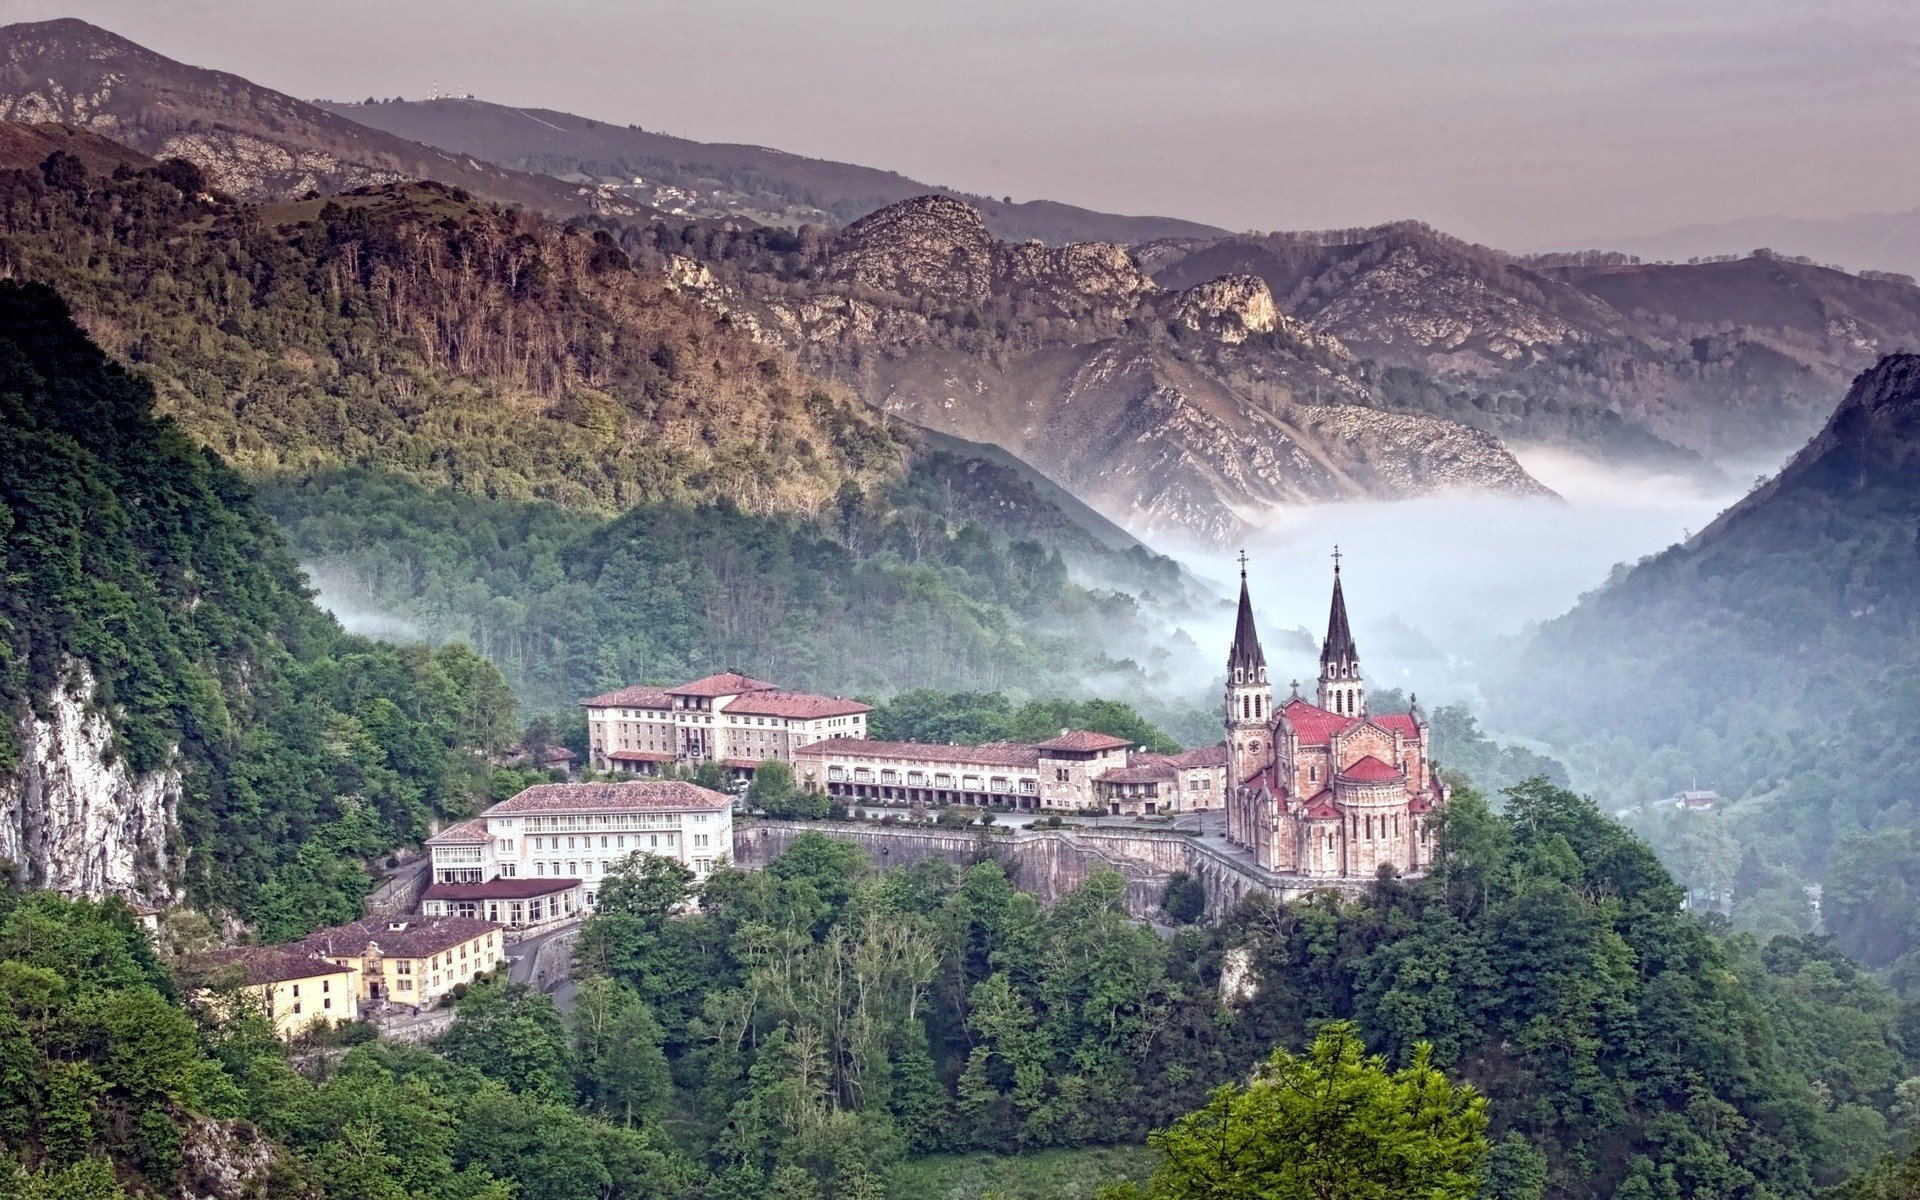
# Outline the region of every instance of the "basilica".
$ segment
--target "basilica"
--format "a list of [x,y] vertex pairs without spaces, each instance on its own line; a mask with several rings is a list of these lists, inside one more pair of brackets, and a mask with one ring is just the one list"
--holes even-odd
[[1426,873],[1435,847],[1434,817],[1446,798],[1445,787],[1431,771],[1428,726],[1415,700],[1406,714],[1370,712],[1357,650],[1350,629],[1336,552],[1330,613],[1314,701],[1307,701],[1295,681],[1288,696],[1276,707],[1254,619],[1243,555],[1237,624],[1228,660],[1225,699],[1228,767],[1227,828],[1229,840],[1252,851],[1259,865],[1269,871],[1316,880],[1374,879],[1384,868],[1402,876]]

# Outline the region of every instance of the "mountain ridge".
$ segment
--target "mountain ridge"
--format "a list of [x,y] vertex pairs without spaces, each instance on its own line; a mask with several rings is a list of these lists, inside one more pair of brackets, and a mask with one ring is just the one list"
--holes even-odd
[[1264,281],[1233,275],[1177,291],[1159,287],[1126,248],[1100,242],[1054,247],[994,239],[979,211],[949,197],[929,195],[891,205],[835,232],[804,232],[782,250],[759,234],[738,234],[694,261],[671,239],[641,237],[635,254],[666,254],[669,277],[760,340],[784,346],[891,414],[968,440],[1000,442],[1113,519],[1144,536],[1179,535],[1218,545],[1237,537],[1271,505],[1332,499],[1397,498],[1465,486],[1529,495],[1548,495],[1489,434],[1436,417],[1384,411],[1339,339],[1310,332],[1278,307]]
[[336,192],[367,185],[429,178],[498,202],[524,205],[565,216],[607,211],[640,216],[641,206],[550,178],[508,170],[370,129],[300,100],[226,72],[186,65],[76,17],[0,26],[0,119],[21,123],[63,122],[99,133],[156,158],[183,157],[206,169],[215,186],[246,200],[294,200],[311,191]]
[[766,224],[845,224],[892,203],[926,193],[938,193],[979,206],[997,237],[1014,241],[1036,238],[1051,244],[1095,240],[1138,242],[1174,236],[1216,236],[1226,231],[1182,218],[1110,214],[1052,200],[1009,201],[919,182],[894,171],[799,155],[773,148],[737,143],[705,143],[543,108],[500,105],[468,97],[364,104],[325,102],[337,115],[414,140],[501,164],[616,187],[639,202],[682,215],[718,218],[741,216]]

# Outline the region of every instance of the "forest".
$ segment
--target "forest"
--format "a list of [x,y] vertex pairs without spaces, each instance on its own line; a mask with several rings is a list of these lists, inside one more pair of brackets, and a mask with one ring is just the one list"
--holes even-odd
[[369,879],[360,864],[425,834],[435,817],[468,813],[488,789],[487,755],[518,737],[517,704],[498,671],[467,647],[397,647],[348,635],[311,603],[295,561],[241,478],[153,411],[150,385],[111,363],[75,325],[60,299],[44,286],[0,282],[0,443],[7,447],[7,469],[0,471],[0,529],[6,545],[0,615],[0,770],[11,775],[20,758],[19,723],[84,668],[95,689],[85,700],[113,715],[114,752],[136,774],[179,769],[182,780],[173,851],[189,898],[222,906],[280,937],[356,915]]
[[[1893,354],[1859,377],[1825,429],[1781,471],[1692,539],[1626,567],[1538,633],[1502,690],[1500,718],[1559,747],[1576,774],[1623,804],[1646,807],[1640,823],[1703,901],[1732,901],[1734,919],[1765,931],[1809,929],[1816,918],[1804,885],[1819,884],[1832,898],[1820,914],[1849,951],[1878,967],[1920,950],[1910,917],[1914,858],[1910,834],[1920,820],[1920,620],[1912,601],[1920,582],[1912,467],[1920,450],[1920,357]],[[1691,778],[1721,794],[1711,812],[1684,812],[1654,803]],[[1902,966],[1903,979],[1920,969],[1916,958]]]
[[[185,1179],[213,1141],[259,1147],[266,1195],[517,1197],[532,1200],[632,1197],[902,1198],[927,1165],[959,1152],[1051,1153],[1152,1141],[1156,1154],[1104,1182],[1187,1196],[1165,1173],[1194,1168],[1194,1141],[1222,1109],[1258,1099],[1222,1085],[1352,1063],[1374,1104],[1412,1082],[1445,1112],[1454,1182],[1425,1195],[1513,1200],[1620,1196],[1681,1199],[1896,1196],[1919,1096],[1920,1017],[1823,939],[1776,938],[1764,947],[1682,913],[1679,891],[1645,846],[1573,794],[1538,781],[1508,791],[1497,814],[1476,792],[1459,792],[1446,821],[1441,870],[1421,882],[1382,881],[1361,898],[1249,904],[1222,925],[1160,936],[1123,914],[1119,877],[1099,874],[1050,909],[1014,889],[992,858],[882,873],[853,846],[809,834],[762,872],[720,871],[698,885],[673,861],[640,855],[610,880],[577,948],[580,994],[572,1009],[496,980],[466,992],[453,1030],[423,1049],[338,1037],[298,1069],[259,1019],[221,1019],[190,959],[162,960],[128,909],[33,894],[0,896],[0,1128],[20,1195],[108,1198]],[[1269,1110],[1262,1120],[1329,1119]]]

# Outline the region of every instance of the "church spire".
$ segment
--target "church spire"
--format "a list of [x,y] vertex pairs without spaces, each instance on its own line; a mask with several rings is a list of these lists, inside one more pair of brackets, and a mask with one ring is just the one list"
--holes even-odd
[[1323,644],[1318,694],[1318,707],[1347,716],[1361,715],[1365,711],[1364,692],[1357,650],[1351,631],[1344,597],[1340,568],[1341,553],[1336,545],[1334,552],[1334,579],[1326,639]]
[[1334,552],[1334,577],[1329,620],[1321,657],[1322,666],[1344,663],[1357,663],[1358,655],[1351,632],[1343,591],[1339,562],[1341,553],[1336,545]]
[[1236,627],[1228,662],[1228,678],[1234,683],[1264,683],[1266,666],[1263,651],[1258,638],[1250,597],[1246,571],[1247,559],[1244,550],[1240,553],[1241,583]]

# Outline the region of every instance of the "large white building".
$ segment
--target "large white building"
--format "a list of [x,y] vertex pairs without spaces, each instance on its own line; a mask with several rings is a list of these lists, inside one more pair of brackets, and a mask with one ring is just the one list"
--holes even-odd
[[737,776],[746,777],[762,761],[773,760],[792,765],[797,748],[831,737],[865,737],[868,705],[846,698],[785,690],[771,683],[732,672],[709,676],[673,687],[635,685],[581,701],[588,717],[590,765],[596,771],[650,776],[671,764],[691,769],[711,760],[721,762]]
[[727,796],[679,779],[632,782],[545,784],[534,786],[428,839],[433,877],[421,900],[424,913],[478,917],[515,927],[537,926],[568,919],[594,907],[601,882],[616,864],[636,853],[671,857],[702,877],[730,861],[732,849],[732,799]]

